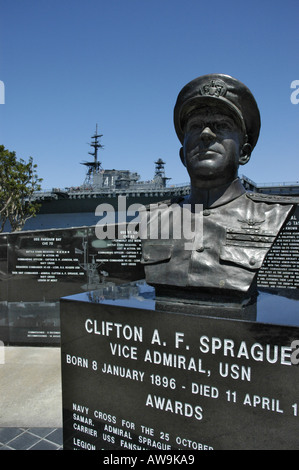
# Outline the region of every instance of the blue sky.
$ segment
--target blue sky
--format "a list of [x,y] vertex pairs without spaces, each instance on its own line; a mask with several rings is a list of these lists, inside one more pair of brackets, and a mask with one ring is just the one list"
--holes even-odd
[[0,79],[5,85],[5,104],[0,105],[0,143],[23,158],[34,157],[44,188],[74,186],[81,184],[84,179],[84,167],[79,163],[88,160],[90,138],[97,122],[105,149],[99,154],[104,168],[130,169],[138,172],[143,180],[153,177],[155,160],[162,157],[166,162],[166,171],[172,183],[188,182],[188,176],[179,159],[179,142],[173,128],[173,108],[178,93],[185,84],[199,75],[216,72],[229,74],[243,81],[252,91],[258,103],[262,119],[261,135],[250,162],[239,170],[257,183],[276,181],[298,181],[299,104],[291,104],[291,82],[299,79],[299,0],[272,1],[195,0],[0,0]]

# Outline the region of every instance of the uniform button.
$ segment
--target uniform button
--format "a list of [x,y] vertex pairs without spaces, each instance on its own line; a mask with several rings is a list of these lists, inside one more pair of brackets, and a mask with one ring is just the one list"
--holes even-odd
[[254,257],[252,257],[249,261],[249,263],[251,266],[255,265],[256,261]]
[[196,251],[199,252],[203,252],[204,251],[204,247],[199,247],[201,248],[197,248]]
[[143,257],[144,261],[148,261],[150,258],[150,256],[148,255],[144,255]]
[[209,216],[211,213],[211,211],[209,210],[204,210],[203,213],[204,216]]

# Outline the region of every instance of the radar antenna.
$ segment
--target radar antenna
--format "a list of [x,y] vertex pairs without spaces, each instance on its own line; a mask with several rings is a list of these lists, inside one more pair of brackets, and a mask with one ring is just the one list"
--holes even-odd
[[95,182],[98,178],[96,177],[103,171],[100,160],[98,162],[98,149],[102,149],[105,147],[98,140],[104,135],[98,133],[98,126],[96,123],[96,129],[95,134],[91,137],[92,141],[89,145],[93,148],[93,152],[87,152],[94,157],[94,161],[83,162],[82,164],[88,167],[86,177],[84,184],[93,186]]

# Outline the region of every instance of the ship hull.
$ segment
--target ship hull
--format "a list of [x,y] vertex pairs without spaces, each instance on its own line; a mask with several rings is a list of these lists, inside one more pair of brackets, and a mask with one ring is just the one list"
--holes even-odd
[[97,207],[101,204],[109,204],[116,210],[118,209],[119,201],[119,197],[126,197],[126,208],[133,204],[148,205],[171,199],[175,197],[182,196],[189,194],[189,189],[188,185],[181,188],[176,188],[173,190],[150,191],[145,193],[139,193],[135,192],[127,193],[124,192],[100,194],[91,193],[62,194],[55,194],[52,199],[37,199],[37,202],[41,204],[39,212],[41,214],[79,213],[86,212],[90,213],[95,212]]

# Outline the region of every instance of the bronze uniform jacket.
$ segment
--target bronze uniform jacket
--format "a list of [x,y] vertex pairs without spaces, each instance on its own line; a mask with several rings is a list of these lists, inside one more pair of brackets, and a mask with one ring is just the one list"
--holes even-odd
[[183,204],[188,200],[184,199],[175,204],[160,204],[151,206],[147,221],[148,232],[151,225],[157,223],[159,216],[161,220],[161,228],[170,222],[169,237],[161,239],[161,229],[156,239],[149,238],[149,232],[142,242],[142,264],[144,265],[147,284],[175,286],[186,288],[226,290],[234,292],[248,292],[268,252],[282,228],[292,213],[296,201],[292,198],[251,193],[246,192],[239,179],[232,183],[234,191],[227,191],[225,195],[204,210],[190,214],[194,226],[197,217],[200,229],[195,232],[192,239],[178,238],[173,237],[174,230],[182,221]]

